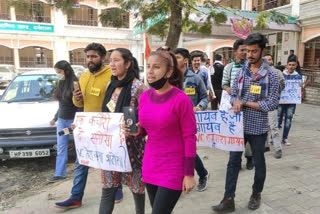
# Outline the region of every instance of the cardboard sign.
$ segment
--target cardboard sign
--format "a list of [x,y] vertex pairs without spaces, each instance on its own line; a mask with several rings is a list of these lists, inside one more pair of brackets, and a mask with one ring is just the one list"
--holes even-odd
[[285,89],[281,92],[279,104],[301,104],[301,88],[300,83],[301,85],[301,80],[286,80],[285,83]]
[[132,171],[124,134],[121,129],[121,125],[124,124],[124,117],[123,113],[106,113],[84,112],[77,112],[74,121],[76,127],[73,132],[78,160],[80,164],[95,168],[111,171],[126,172]]
[[244,143],[243,120],[243,113],[236,114],[232,111],[227,112],[225,111],[205,111],[201,112],[196,112],[197,130],[197,146],[207,146],[212,148],[216,148],[227,151],[244,151]]

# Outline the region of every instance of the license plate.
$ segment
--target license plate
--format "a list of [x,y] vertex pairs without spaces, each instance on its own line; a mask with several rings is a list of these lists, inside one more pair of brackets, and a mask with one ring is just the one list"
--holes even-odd
[[10,158],[26,158],[41,157],[50,156],[50,150],[48,149],[39,149],[37,150],[19,150],[9,151]]

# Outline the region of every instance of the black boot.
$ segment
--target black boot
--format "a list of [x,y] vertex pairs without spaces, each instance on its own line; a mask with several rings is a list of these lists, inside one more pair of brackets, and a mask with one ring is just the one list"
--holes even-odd
[[260,207],[261,199],[261,193],[252,193],[252,194],[249,201],[248,206],[249,209],[254,210],[258,209]]
[[253,159],[252,157],[246,157],[247,159],[246,167],[248,170],[252,170],[254,166]]
[[221,201],[219,205],[213,206],[212,205],[212,210],[219,213],[226,213],[233,212],[235,210],[235,206],[234,199],[233,197],[224,197],[222,201]]

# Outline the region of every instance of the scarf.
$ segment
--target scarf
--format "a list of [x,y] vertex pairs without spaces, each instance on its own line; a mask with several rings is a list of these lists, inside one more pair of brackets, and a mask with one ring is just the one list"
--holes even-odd
[[134,72],[129,70],[125,78],[121,80],[118,80],[118,78],[114,76],[111,77],[111,81],[107,89],[103,103],[102,108],[102,112],[112,112],[108,109],[107,105],[111,99],[113,93],[115,89],[119,87],[123,87],[121,91],[117,100],[115,110],[114,112],[122,112],[122,107],[125,106],[130,106],[131,98],[131,93],[132,83],[135,77],[135,76]]
[[245,75],[246,75],[251,79],[249,80],[258,81],[260,86],[261,86],[261,95],[260,93],[261,98],[265,98],[268,96],[269,80],[269,74],[272,69],[269,65],[267,61],[264,59],[263,58],[263,62],[257,73],[253,74],[252,74],[250,70],[250,66],[248,62],[246,62],[245,66],[241,69],[239,70],[238,83],[238,90],[239,88],[238,95],[239,99],[242,95],[243,86]]

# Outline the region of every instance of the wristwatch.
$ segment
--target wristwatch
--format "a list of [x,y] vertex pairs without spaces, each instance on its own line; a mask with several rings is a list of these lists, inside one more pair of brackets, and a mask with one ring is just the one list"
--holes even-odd
[[242,101],[242,106],[246,106],[247,101]]

